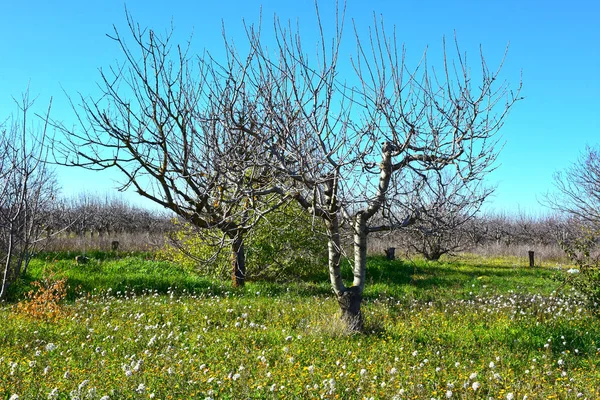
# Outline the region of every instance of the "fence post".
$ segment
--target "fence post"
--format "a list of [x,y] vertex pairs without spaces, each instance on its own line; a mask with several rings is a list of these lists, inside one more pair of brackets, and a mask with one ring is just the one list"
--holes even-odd
[[391,247],[384,250],[387,260],[395,260],[395,248],[393,247]]
[[530,267],[534,267],[535,264],[534,259],[534,251],[530,251],[532,250],[528,251],[529,259],[529,265]]

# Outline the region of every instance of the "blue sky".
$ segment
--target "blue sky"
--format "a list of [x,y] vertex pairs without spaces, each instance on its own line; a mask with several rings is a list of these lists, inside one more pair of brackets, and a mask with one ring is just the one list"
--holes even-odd
[[[496,64],[510,41],[510,49],[502,76],[516,88],[522,70],[525,100],[516,105],[501,132],[505,144],[497,170],[488,177],[488,182],[499,187],[485,208],[515,213],[520,211],[537,214],[544,212],[537,200],[552,187],[552,174],[574,162],[586,146],[600,143],[600,2],[593,0],[426,1],[347,0],[347,21],[354,19],[359,27],[365,27],[372,22],[374,12],[384,17],[387,26],[396,26],[398,40],[405,43],[411,57],[419,57],[427,45],[430,58],[438,57],[442,36],[451,37],[456,32],[462,49],[469,53],[474,64],[480,43],[491,66]],[[29,86],[32,95],[38,96],[37,107],[41,112],[53,96],[53,117],[69,123],[72,114],[63,90],[72,95],[97,93],[98,69],[107,67],[121,59],[118,49],[106,35],[112,31],[113,24],[122,31],[126,30],[124,10],[125,5],[140,25],[164,32],[173,21],[177,40],[183,42],[193,33],[193,51],[221,48],[221,25],[223,20],[229,37],[243,41],[242,20],[257,22],[262,8],[263,21],[269,25],[275,12],[283,19],[297,20],[307,42],[314,33],[314,2],[309,0],[286,1],[234,0],[206,1],[90,1],[58,0],[51,2],[38,0],[4,1],[0,4],[0,122],[16,109],[12,97],[18,97]],[[58,175],[65,194],[87,191],[102,193],[112,190],[119,175],[59,168]],[[333,1],[320,1],[323,22],[333,21]],[[345,41],[352,42],[352,33],[348,28]],[[138,201],[133,194],[127,196],[134,202]]]

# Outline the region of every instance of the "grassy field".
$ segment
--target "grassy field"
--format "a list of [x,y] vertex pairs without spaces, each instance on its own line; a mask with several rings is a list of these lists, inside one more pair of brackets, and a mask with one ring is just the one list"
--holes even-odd
[[[197,276],[169,263],[154,260],[151,254],[133,254],[118,257],[107,253],[93,253],[88,264],[77,264],[69,253],[43,255],[34,260],[27,275],[12,292],[10,302],[0,306],[0,399],[76,399],[206,399],[277,399],[282,398],[399,399],[596,399],[600,398],[600,324],[571,290],[554,293],[559,284],[551,278],[562,272],[551,268],[524,268],[517,259],[491,260],[469,257],[439,263],[390,261],[375,257],[369,260],[364,309],[367,333],[348,336],[336,317],[337,305],[324,274],[318,274],[296,283],[249,282],[244,289],[233,289],[227,284]],[[49,273],[66,278],[70,288],[55,320],[40,318],[20,301],[33,283]]]

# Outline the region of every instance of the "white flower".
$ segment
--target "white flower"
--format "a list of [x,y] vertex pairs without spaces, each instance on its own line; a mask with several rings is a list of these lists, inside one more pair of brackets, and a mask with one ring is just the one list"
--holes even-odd
[[81,391],[85,388],[85,386],[88,384],[89,380],[85,380],[81,382],[78,388],[80,392]]
[[48,395],[48,400],[54,400],[58,398],[58,388],[54,388]]
[[367,370],[365,369],[361,369],[360,371],[360,375],[363,376],[365,376],[367,372]]
[[475,391],[477,391],[481,386],[482,385],[478,382],[474,382],[472,385],[472,389]]
[[308,370],[308,372],[312,374],[313,372],[314,374],[314,367],[315,366],[311,365],[307,368]]
[[560,366],[564,365],[564,361],[561,359],[558,360],[558,365]]
[[242,376],[239,373],[235,373],[232,377],[232,378],[235,382],[237,380]]
[[451,398],[453,394],[454,393],[450,390],[447,390],[445,395],[447,399],[448,398]]
[[144,393],[146,389],[145,385],[142,383],[140,383],[135,391],[140,394]]
[[106,395],[102,397],[101,396],[100,400],[110,400],[110,397]]
[[20,397],[16,394],[14,394],[8,399],[11,400],[18,400],[19,398]]
[[394,366],[392,369],[391,367],[390,374],[393,375],[397,374],[397,370]]
[[495,364],[493,361],[489,363],[489,367],[490,369],[494,369],[495,368]]
[[48,343],[45,348],[46,348],[47,351],[52,351],[56,349],[58,347],[53,343]]
[[507,399],[508,400],[514,400],[514,395],[511,391],[511,393],[508,393],[506,397]]
[[469,380],[473,380],[477,378],[478,375],[477,372],[474,372],[470,374],[469,379]]

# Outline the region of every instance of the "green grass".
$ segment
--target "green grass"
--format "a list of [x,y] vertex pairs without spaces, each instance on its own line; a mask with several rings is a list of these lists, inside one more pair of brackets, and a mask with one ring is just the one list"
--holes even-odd
[[514,399],[582,398],[600,398],[600,323],[571,291],[553,295],[558,283],[551,278],[559,271],[547,268],[526,268],[515,266],[515,260],[488,260],[472,258],[434,262],[387,261],[378,257],[369,258],[364,308],[367,333],[348,336],[336,316],[337,306],[325,275],[319,271],[306,281],[283,284],[250,281],[244,289],[232,289],[229,284],[201,277],[142,253],[121,258],[99,253],[88,264],[76,265],[72,255],[48,254],[37,258],[13,295],[13,304],[32,281],[40,278],[46,269],[66,277],[74,287],[64,308],[66,316],[55,323],[33,319],[17,311],[15,304],[0,305],[0,400],[17,393],[21,399],[45,399],[56,388],[57,398],[138,399],[239,398],[308,398],[445,399],[448,394],[457,399]]

